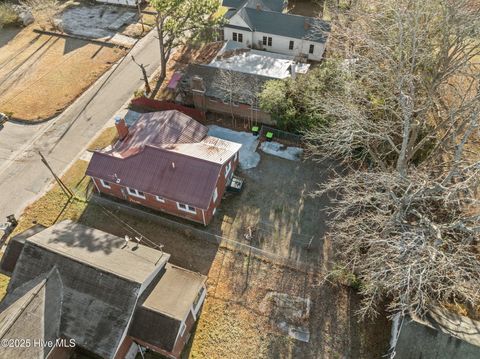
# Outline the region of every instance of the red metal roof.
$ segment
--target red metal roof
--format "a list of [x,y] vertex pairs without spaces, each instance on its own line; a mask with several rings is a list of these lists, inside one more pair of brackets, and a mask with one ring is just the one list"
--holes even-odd
[[[194,206],[198,208],[207,209],[210,203],[213,192],[216,187],[222,165],[239,150],[240,145],[221,140],[217,142],[206,136],[207,128],[189,117],[177,111],[166,111],[144,114],[130,129],[130,134],[125,140],[117,142],[111,150],[94,152],[86,173],[87,175],[141,191],[147,193]],[[217,145],[219,151],[223,151],[223,161],[219,161],[217,156],[206,155],[205,150],[198,151],[197,146],[206,142],[202,147]],[[191,145],[193,149],[179,151],[178,145],[185,146]]]

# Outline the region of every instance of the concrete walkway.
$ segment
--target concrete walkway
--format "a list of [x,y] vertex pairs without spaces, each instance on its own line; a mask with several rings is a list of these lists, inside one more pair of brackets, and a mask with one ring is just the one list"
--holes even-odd
[[[137,65],[133,63],[129,54],[123,62],[115,65],[106,73],[76,101],[58,117],[46,123],[38,125],[23,125],[11,123],[6,123],[4,128],[0,132],[0,222],[3,222],[5,215],[12,214],[20,215],[24,207],[41,195],[52,181],[52,176],[41,162],[37,151],[42,152],[57,173],[61,173],[78,157],[82,150],[120,109],[132,95],[134,91],[142,85],[141,74]],[[148,64],[147,71],[150,75],[159,65],[159,52],[158,41],[154,36],[155,31],[151,32],[138,42],[131,52],[139,63]]]

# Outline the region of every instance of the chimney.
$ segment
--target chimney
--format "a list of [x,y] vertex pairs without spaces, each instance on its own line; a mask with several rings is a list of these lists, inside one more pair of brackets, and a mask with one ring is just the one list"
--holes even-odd
[[296,78],[296,63],[294,62],[293,61],[290,68],[291,72],[291,76],[293,80],[294,79]]
[[128,135],[129,131],[124,118],[119,117],[121,116],[116,116],[115,119],[115,126],[116,126],[119,138],[121,140],[125,139]]
[[259,4],[256,5],[256,10],[259,11],[261,10],[261,5]]
[[192,91],[203,92],[205,92],[205,88],[203,78],[200,77],[200,76],[194,75],[196,76],[192,77],[191,84]]

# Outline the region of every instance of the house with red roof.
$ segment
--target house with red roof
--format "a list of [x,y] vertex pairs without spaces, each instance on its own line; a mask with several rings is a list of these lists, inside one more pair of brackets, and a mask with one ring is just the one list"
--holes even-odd
[[174,110],[146,113],[129,127],[123,118],[117,118],[115,122],[119,135],[119,140],[112,146],[94,152],[86,172],[92,179],[98,192],[112,196],[206,225],[211,221],[232,178],[239,161],[239,152],[241,144],[220,139],[208,135],[208,128],[181,112]]

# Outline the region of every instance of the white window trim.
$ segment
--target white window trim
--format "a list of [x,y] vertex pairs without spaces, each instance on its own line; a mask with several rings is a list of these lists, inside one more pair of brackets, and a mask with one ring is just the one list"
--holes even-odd
[[126,187],[127,189],[128,194],[134,197],[140,198],[142,199],[146,199],[145,194],[141,195],[140,195],[138,190],[130,188],[131,187]]
[[[195,214],[197,213],[196,208],[187,204],[183,203],[181,203],[177,202],[177,208],[182,211],[185,212]],[[187,207],[185,208],[181,208],[180,205],[183,205]],[[189,207],[194,208],[194,210],[190,210]]]
[[203,290],[202,294],[195,308],[192,307],[192,313],[194,317],[195,321],[197,319],[197,315],[205,299],[207,291],[205,287],[204,286],[200,287],[203,288],[200,290]]
[[225,169],[225,178],[227,178],[231,170],[231,162],[228,162],[228,163]]
[[155,196],[156,201],[160,202],[161,203],[165,203],[165,199],[163,197]]
[[106,181],[105,181],[102,179],[100,179],[100,181],[101,183],[104,188],[111,189],[111,188],[110,184]]
[[186,324],[183,322],[182,321],[179,335],[179,337],[183,337],[184,334],[186,329]]
[[216,187],[215,190],[213,194],[213,202],[215,203],[218,197],[218,190]]

